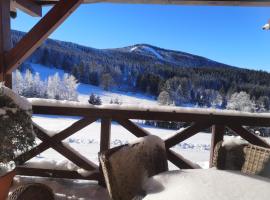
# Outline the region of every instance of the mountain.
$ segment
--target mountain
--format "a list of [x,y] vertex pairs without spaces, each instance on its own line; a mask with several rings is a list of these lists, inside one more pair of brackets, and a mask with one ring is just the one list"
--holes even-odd
[[[190,103],[201,106],[210,106],[211,97],[222,99],[224,105],[226,105],[226,101],[233,93],[246,92],[254,101],[258,101],[268,109],[270,106],[270,74],[263,71],[249,70],[227,65],[199,56],[183,52],[164,49],[147,44],[138,44],[122,48],[108,49],[97,49],[68,42],[64,42],[56,40],[47,39],[20,68],[22,69],[31,68],[31,64],[40,64],[44,66],[57,68],[74,75],[79,82],[101,87],[106,90],[116,89],[123,91],[137,91],[153,95],[157,97],[162,91],[167,91],[173,102],[177,105],[190,104]],[[23,36],[25,33],[17,31],[12,31],[12,42],[14,46]]]
[[[39,63],[43,61],[44,57],[47,57],[46,61],[48,65],[52,65],[58,67],[65,67],[68,69],[72,68],[72,65],[78,64],[81,62],[90,64],[97,63],[104,66],[111,65],[135,65],[139,65],[146,68],[157,65],[169,65],[173,67],[233,67],[203,57],[178,51],[174,51],[160,48],[151,45],[145,44],[138,44],[131,46],[121,48],[109,49],[97,49],[79,45],[72,43],[68,42],[64,42],[56,40],[48,39],[33,55],[29,60],[33,62],[37,62]],[[24,34],[23,32],[13,31],[12,34],[12,38],[13,44],[17,42]],[[52,60],[48,57],[54,57],[54,55],[61,56],[56,60]],[[71,59],[71,63],[65,63],[62,59],[67,59]],[[63,66],[63,64],[67,65],[69,66]]]
[[161,48],[157,47],[147,44],[136,44],[136,45],[115,49],[113,49],[113,51],[117,51],[129,53],[134,55],[135,54],[144,57],[150,57],[158,62],[169,65],[180,67],[216,67],[214,68],[223,67],[233,67],[228,65],[224,64],[199,56],[179,51],[175,51]]

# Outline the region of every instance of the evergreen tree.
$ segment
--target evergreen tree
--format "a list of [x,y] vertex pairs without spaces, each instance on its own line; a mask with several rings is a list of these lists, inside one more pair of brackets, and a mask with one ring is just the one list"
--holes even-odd
[[88,101],[90,103],[88,104],[97,105],[101,105],[102,103],[101,98],[98,96],[92,93],[91,94]]

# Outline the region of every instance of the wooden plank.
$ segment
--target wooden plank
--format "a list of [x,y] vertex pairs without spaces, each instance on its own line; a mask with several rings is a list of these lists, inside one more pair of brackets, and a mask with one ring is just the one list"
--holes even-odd
[[9,87],[11,87],[10,80],[10,76],[7,76],[6,73],[6,68],[7,68],[5,60],[5,54],[11,47],[11,37],[10,18],[10,0],[1,0],[0,3],[0,82],[5,82],[5,85]]
[[101,128],[100,145],[100,152],[108,150],[110,147],[111,128],[111,119],[107,118],[103,118],[102,120],[101,118]]
[[62,142],[54,140],[41,130],[36,127],[35,128],[35,132],[38,138],[43,141],[47,141],[54,150],[55,150],[68,159],[78,166],[86,170],[91,171],[89,170],[94,170],[98,168],[96,164],[93,163],[84,157],[83,157],[80,155],[78,155],[68,148],[64,146]]
[[34,17],[41,17],[42,15],[42,6],[38,4],[37,3],[35,0],[17,0],[13,3],[16,5],[12,5],[19,9],[28,14]]
[[126,129],[131,133],[137,137],[143,137],[148,136],[151,134],[148,131],[140,127],[131,121],[127,119],[116,119],[117,123],[118,123]]
[[97,120],[97,118],[93,118],[85,117],[81,119],[72,124],[71,126],[67,128],[62,131],[61,131],[56,135],[51,138],[54,140],[59,140],[59,141],[63,140],[77,132],[82,129],[91,124]]
[[167,149],[167,154],[168,160],[174,164],[176,166],[181,169],[192,169],[199,168],[195,166],[194,163],[190,162],[190,161],[185,159],[184,157],[169,149]]
[[193,113],[183,111],[181,112],[171,112],[153,111],[131,110],[127,110],[91,108],[79,108],[63,107],[47,106],[33,105],[33,112],[36,114],[56,115],[77,116],[84,116],[100,118],[104,118],[119,119],[123,118],[130,119],[155,120],[165,121],[188,122],[196,122],[198,123],[207,121],[213,124],[230,124],[250,126],[255,126],[270,127],[270,118],[268,117],[248,116],[244,116],[240,114],[231,116],[227,114],[218,113],[196,113],[196,111]]
[[[165,4],[184,5],[197,5],[218,6],[270,6],[270,1],[268,0],[107,0],[84,0],[84,3],[94,3],[98,2],[115,3],[119,3],[140,4]],[[57,0],[43,0],[39,3],[42,5],[48,5],[55,4]]]
[[239,125],[240,126],[234,125],[228,125],[229,128],[244,139],[251,143],[252,144],[260,146],[267,148],[270,148],[270,144],[266,142],[266,141],[251,133],[247,130],[241,126]]
[[17,168],[16,166],[16,173],[17,175],[28,176],[47,177],[53,178],[70,179],[92,180],[99,180],[99,176],[100,176],[98,171],[92,171],[94,172],[90,175],[86,177],[81,175],[75,171],[60,170],[48,169],[31,168],[29,167],[18,166]]
[[223,125],[213,125],[212,128],[212,134],[211,145],[210,156],[210,160],[209,167],[213,167],[213,160],[214,150],[217,143],[223,140],[225,132],[225,126]]
[[[51,137],[51,139],[55,141],[59,141],[63,140],[72,135],[78,131],[89,125],[97,120],[98,119],[92,118],[84,118],[79,120],[74,123],[69,127],[65,129],[57,134]],[[46,150],[50,148],[50,143],[47,141],[45,141],[33,148],[27,152],[24,153],[15,158],[15,162],[20,165],[25,163],[27,161],[41,153]]]
[[[101,125],[100,142],[100,152],[102,152],[108,150],[110,147],[111,128],[111,119],[107,118],[102,118],[101,121]],[[106,187],[105,179],[103,174],[101,164],[99,164],[100,173],[101,173],[100,179],[99,181],[99,185]]]
[[199,132],[204,130],[210,127],[212,125],[208,122],[204,122],[206,123],[196,123],[193,125],[174,135],[166,140],[165,143],[166,148],[170,148],[183,141],[193,136]]
[[15,47],[10,50],[5,56],[7,67],[7,72],[10,73],[15,69],[29,56],[34,52],[51,33],[71,14],[80,4],[83,0],[60,0],[27,34],[17,43]]

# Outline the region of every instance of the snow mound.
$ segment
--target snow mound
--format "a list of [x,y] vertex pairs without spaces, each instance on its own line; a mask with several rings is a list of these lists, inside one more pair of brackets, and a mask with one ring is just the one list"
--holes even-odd
[[270,180],[268,179],[255,176],[249,176],[234,172],[211,169],[205,170],[200,169],[196,170],[192,170],[172,171],[160,174],[151,178],[146,182],[144,187],[148,195],[143,200],[162,200],[166,199],[175,200],[181,199],[188,200],[196,200],[200,199],[207,200],[216,200],[214,199],[223,200],[249,200],[253,199],[264,200],[268,200],[270,195],[269,185],[270,187]]
[[231,149],[232,147],[241,145],[248,144],[248,142],[240,137],[241,136],[235,136],[237,137],[233,137],[225,138],[222,144],[222,146],[226,148],[227,149]]
[[27,111],[32,109],[32,106],[29,101],[25,98],[15,93],[10,89],[6,87],[1,84],[0,85],[0,95],[4,95],[12,99],[17,106],[21,109]]
[[237,111],[225,110],[221,110],[210,108],[200,108],[178,107],[173,106],[145,105],[141,105],[127,104],[123,105],[113,104],[104,104],[100,106],[95,106],[88,103],[83,103],[74,101],[58,100],[46,99],[32,98],[27,99],[33,104],[31,105],[42,106],[67,107],[82,108],[89,108],[112,109],[123,110],[136,111],[140,111],[165,112],[182,113],[210,115],[218,115],[234,116],[257,117],[261,117],[270,118],[270,113],[256,113]]

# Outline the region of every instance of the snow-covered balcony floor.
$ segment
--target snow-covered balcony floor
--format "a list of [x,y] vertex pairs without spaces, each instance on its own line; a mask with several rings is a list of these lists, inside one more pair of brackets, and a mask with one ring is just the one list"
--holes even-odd
[[42,183],[47,185],[51,188],[52,188],[55,195],[56,200],[67,200],[65,199],[74,200],[110,200],[108,193],[106,189],[98,185],[98,183],[94,181],[87,181],[77,180],[77,181],[65,179],[40,178],[38,177],[30,177],[16,176],[12,187],[10,191],[12,192],[14,189],[21,185],[28,183]]

